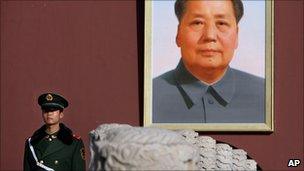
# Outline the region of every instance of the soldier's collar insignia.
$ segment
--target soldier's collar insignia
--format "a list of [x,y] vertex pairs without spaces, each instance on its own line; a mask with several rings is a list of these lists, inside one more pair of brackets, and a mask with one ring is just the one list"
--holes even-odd
[[44,98],[48,101],[52,101],[53,100],[53,96],[51,94],[47,94],[46,98]]

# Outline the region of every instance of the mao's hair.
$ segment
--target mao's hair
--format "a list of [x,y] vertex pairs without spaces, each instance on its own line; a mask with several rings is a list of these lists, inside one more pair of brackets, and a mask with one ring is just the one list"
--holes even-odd
[[[179,23],[180,22],[186,10],[186,6],[187,0],[176,0],[175,5],[175,14],[178,19]],[[239,23],[240,19],[242,18],[244,11],[243,4],[241,0],[231,0],[231,1],[233,5],[234,12],[237,23]]]

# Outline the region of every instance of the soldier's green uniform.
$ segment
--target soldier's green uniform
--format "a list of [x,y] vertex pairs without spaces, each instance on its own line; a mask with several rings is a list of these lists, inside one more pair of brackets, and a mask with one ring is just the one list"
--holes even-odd
[[[58,171],[85,171],[85,151],[83,143],[79,136],[75,136],[69,128],[60,122],[58,131],[50,135],[46,131],[46,125],[42,126],[40,129],[36,130],[32,136],[26,140],[25,145],[24,160],[23,165],[24,171],[37,171],[41,170]],[[54,106],[56,111],[58,106],[62,110],[69,105],[63,97],[55,94],[49,93],[40,96],[38,102],[41,106],[43,110],[53,110]]]
[[[73,135],[71,130],[62,124],[60,124],[60,128],[59,132],[55,133],[56,134],[48,135],[45,131],[45,126],[42,127],[35,132],[31,138],[30,142],[35,152],[38,162],[56,171],[64,171],[85,170],[85,161],[84,146],[82,141],[80,138]],[[34,158],[29,146],[28,138],[25,144],[24,165],[24,170],[26,171],[47,170],[38,166]]]

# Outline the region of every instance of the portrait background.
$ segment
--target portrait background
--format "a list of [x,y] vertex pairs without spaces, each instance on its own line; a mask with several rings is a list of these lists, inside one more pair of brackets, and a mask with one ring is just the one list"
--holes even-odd
[[[239,26],[239,42],[238,47],[235,52],[235,55],[230,64],[231,67],[256,75],[265,78],[265,1],[243,1],[244,9],[244,15],[240,21]],[[152,37],[152,78],[156,77],[161,74],[173,69],[176,67],[180,58],[180,50],[175,43],[178,21],[174,12],[174,5],[175,1],[152,1],[152,30],[153,28]]]
[[[174,129],[192,129],[204,131],[273,131],[274,125],[273,99],[274,89],[273,85],[274,74],[273,69],[274,53],[273,49],[274,45],[273,41],[274,33],[273,29],[274,21],[274,10],[272,1],[251,1],[244,6],[244,18],[241,19],[240,24],[244,23],[245,24],[244,28],[248,27],[249,29],[243,29],[247,31],[243,33],[245,39],[240,41],[241,35],[239,35],[239,46],[235,53],[234,62],[230,65],[233,67],[258,76],[265,78],[265,123],[227,123],[223,124],[219,123],[207,123],[203,124],[195,123],[153,123],[152,119],[153,115],[152,107],[153,95],[152,79],[159,74],[161,74],[175,68],[179,60],[180,56],[179,50],[176,45],[175,40],[177,25],[177,20],[174,13],[174,1],[146,1],[145,12],[145,41],[144,86],[144,126],[153,126]],[[162,15],[162,11],[166,11],[171,13],[171,17],[170,21],[176,24],[169,24],[173,27],[171,29],[163,18],[166,16],[170,16],[168,13]],[[160,53],[162,51],[166,51],[171,58],[162,57]],[[239,55],[241,51],[240,47],[243,41],[243,55]],[[247,17],[246,10],[252,12],[251,17]],[[163,20],[164,22],[157,25],[156,27],[155,21]],[[177,54],[171,57],[171,51]],[[160,8],[159,11],[155,13],[155,8]],[[166,42],[162,40],[166,40],[166,35],[169,36]],[[251,55],[261,53],[259,56]],[[166,3],[165,8],[162,3]],[[259,18],[255,17],[259,13]],[[244,22],[246,18],[249,22]],[[165,42],[168,45],[161,44]],[[247,56],[247,58],[241,57],[242,56]],[[159,56],[155,54],[159,52]],[[158,33],[159,37],[156,36]],[[240,29],[240,34],[242,29]],[[156,48],[157,45],[159,49]]]

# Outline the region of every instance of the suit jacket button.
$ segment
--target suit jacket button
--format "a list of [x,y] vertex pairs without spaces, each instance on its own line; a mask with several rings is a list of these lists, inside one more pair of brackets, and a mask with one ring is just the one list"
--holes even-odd
[[56,165],[59,163],[56,159],[54,162],[55,166]]
[[42,164],[45,162],[42,160],[39,162]]
[[208,99],[208,103],[211,104],[215,103],[214,102],[212,99]]

